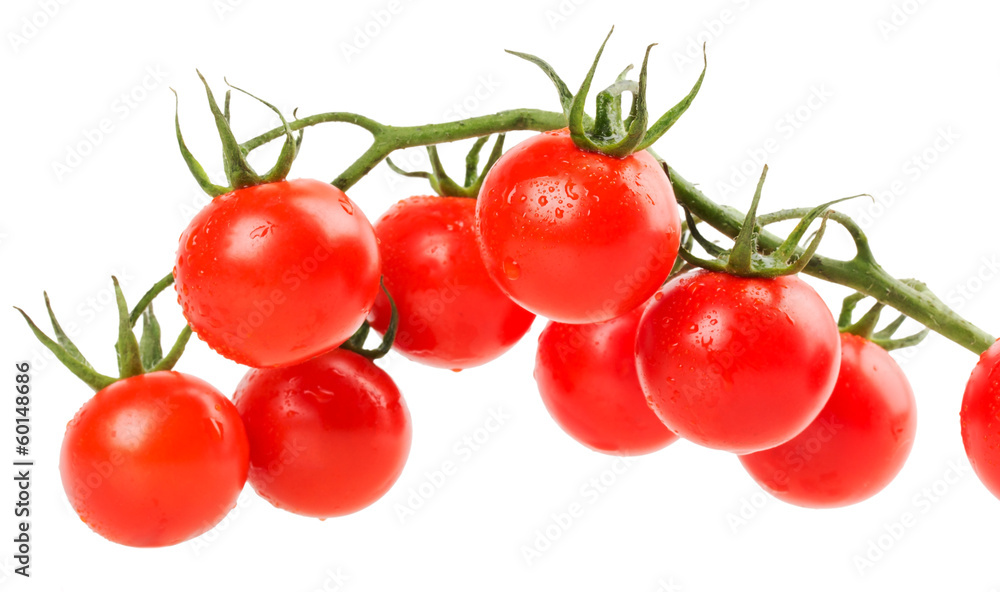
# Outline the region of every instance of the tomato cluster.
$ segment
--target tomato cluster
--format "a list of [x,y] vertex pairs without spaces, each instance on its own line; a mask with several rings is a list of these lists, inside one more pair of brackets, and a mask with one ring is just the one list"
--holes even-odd
[[[886,348],[906,341],[889,339],[899,322],[875,334],[881,303],[852,325],[853,296],[837,323],[819,295],[799,275],[822,237],[831,203],[809,210],[783,245],[761,249],[756,210],[764,177],[730,251],[704,239],[690,210],[681,212],[665,164],[646,149],[686,109],[701,83],[678,106],[648,129],[644,105],[646,63],[637,84],[622,79],[601,94],[598,118],[584,119],[581,108],[594,70],[576,97],[540,59],[519,54],[542,66],[560,89],[568,127],[536,134],[502,154],[502,136],[482,174],[477,171],[481,139],[470,153],[466,186],[450,181],[431,147],[432,173],[404,173],[428,178],[438,194],[403,198],[372,224],[359,206],[335,185],[308,179],[284,180],[299,145],[287,121],[280,162],[265,176],[255,174],[229,128],[228,96],[224,113],[207,93],[223,141],[228,187],[214,186],[178,136],[182,156],[213,199],[181,233],[173,272],[130,311],[116,282],[119,313],[118,380],[96,373],[50,315],[57,340],[49,339],[25,316],[35,335],[96,392],[67,426],[59,467],[70,503],[93,530],[112,541],[133,546],[169,546],[207,532],[231,510],[246,481],[276,508],[321,519],[358,512],[382,497],[401,475],[410,449],[413,428],[405,400],[390,376],[373,362],[392,347],[412,361],[453,371],[486,364],[501,356],[527,334],[537,314],[550,320],[539,336],[534,374],[545,407],[564,432],[595,451],[616,455],[651,454],[680,439],[737,455],[750,476],[777,498],[804,507],[838,507],[863,501],[881,491],[902,468],[916,436],[914,392]],[[984,353],[968,384],[962,409],[962,436],[973,467],[990,490],[1000,498],[1000,342]],[[192,331],[220,355],[250,368],[230,399],[198,378],[171,371]],[[172,282],[189,327],[165,356],[150,300]],[[634,93],[633,112],[622,121],[621,92]],[[820,228],[808,246],[797,243],[820,215]],[[379,348],[365,349],[370,327],[383,335]],[[712,259],[701,259],[691,252],[696,240]],[[131,330],[140,317],[144,320],[141,341]]]

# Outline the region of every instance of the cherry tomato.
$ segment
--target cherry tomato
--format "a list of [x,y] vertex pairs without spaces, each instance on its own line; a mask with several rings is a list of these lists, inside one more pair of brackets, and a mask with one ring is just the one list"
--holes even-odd
[[198,378],[175,372],[156,372],[124,379],[107,386],[84,404],[67,426],[60,457],[60,469],[63,485],[72,506],[89,528],[113,542],[136,547],[155,547],[177,544],[210,530],[234,507],[247,478],[249,452],[246,433],[234,405],[213,387]]
[[771,448],[791,439],[808,426],[826,404],[835,384],[840,361],[840,337],[831,313],[813,289],[794,275],[771,279],[743,278],[721,273],[699,270],[675,278],[665,286],[645,312],[639,326],[636,345],[639,378],[651,407],[666,425],[682,437],[707,447],[743,454]]
[[365,319],[379,289],[380,266],[375,233],[361,210],[339,189],[320,181],[301,179],[248,187],[218,197],[198,213],[181,236],[174,272],[178,300],[191,327],[211,347],[229,359],[255,368],[295,364],[338,346],[351,336]]
[[774,448],[739,457],[741,462],[755,480],[772,495],[788,503],[811,508],[841,507],[865,500],[882,490],[900,471],[911,450],[916,430],[916,406],[912,390],[902,370],[885,350],[864,338],[851,334],[842,334],[840,371],[832,395],[819,415],[806,429],[789,441]]
[[234,402],[246,426],[250,444],[249,480],[257,493],[279,508],[302,515],[323,518],[353,513],[373,503],[389,490],[403,469],[411,444],[410,415],[400,392],[389,376],[365,357],[345,350],[336,349],[298,365],[283,368],[250,370],[237,387]]
[[544,404],[559,426],[573,438],[596,451],[617,455],[639,455],[658,450],[677,440],[677,436],[664,425],[648,406],[637,375],[635,357],[635,338],[638,324],[645,306],[643,305],[633,311],[609,321],[591,324],[567,324],[549,322],[540,335],[534,374]]
[[972,467],[980,480],[993,495],[1000,498],[1000,341],[997,341],[982,354],[968,381],[964,395],[960,416],[962,436],[966,453]]
[[[394,348],[410,359],[440,368],[461,369],[481,365],[499,356],[515,344],[529,329],[535,316],[514,303],[498,289],[488,275],[480,257],[475,237],[475,200],[466,198],[419,196],[400,201],[391,208],[374,224],[382,260],[384,281],[396,304],[399,316],[399,326]],[[380,294],[369,316],[370,323],[378,331],[384,333],[389,323],[391,309],[384,294]]]
[[627,313],[646,301],[668,276],[678,250],[680,228],[678,211],[670,181],[656,160],[645,150],[621,159],[577,149],[566,129],[540,134],[522,142],[501,157],[485,178],[477,205],[477,237],[487,271],[505,293],[529,311],[563,323],[596,323]]

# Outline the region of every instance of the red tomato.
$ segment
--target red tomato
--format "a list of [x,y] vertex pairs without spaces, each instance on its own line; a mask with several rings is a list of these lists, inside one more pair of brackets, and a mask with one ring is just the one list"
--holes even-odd
[[771,279],[744,278],[700,270],[676,278],[667,284],[645,312],[639,326],[636,345],[639,378],[651,407],[672,430],[682,437],[707,447],[743,454],[771,448],[791,439],[808,426],[826,404],[835,384],[840,361],[840,337],[830,311],[815,291],[794,275]]
[[648,406],[637,375],[635,357],[635,338],[638,324],[645,306],[644,305],[627,314],[602,323],[574,325],[550,322],[540,335],[534,375],[545,406],[562,429],[578,441],[597,451],[617,455],[639,455],[658,450],[677,440],[677,436],[664,425]]
[[397,387],[388,375],[365,357],[345,350],[336,349],[298,365],[284,368],[250,370],[237,387],[234,401],[245,424],[250,444],[249,480],[256,492],[279,508],[302,515],[324,518],[353,513],[371,504],[389,490],[403,469],[411,444],[410,415]]
[[[514,303],[500,291],[489,277],[478,251],[474,232],[476,203],[474,199],[430,196],[419,196],[400,201],[389,209],[375,224],[382,261],[384,281],[396,304],[399,316],[399,326],[394,348],[407,357],[425,364],[442,368],[461,369],[480,365],[496,358],[513,346],[529,329],[535,316]],[[390,321],[390,305],[384,294],[380,294],[369,316],[370,323],[378,331],[384,333]]]
[[968,381],[964,395],[961,411],[961,431],[966,453],[975,472],[981,481],[994,496],[1000,498],[1000,341],[997,341],[982,354]]
[[60,459],[62,483],[72,506],[87,525],[100,535],[116,543],[138,547],[155,547],[177,544],[211,530],[234,506],[247,478],[249,452],[246,433],[234,405],[213,387],[197,378],[176,372],[155,372],[121,380],[105,388],[84,404],[67,426]]
[[174,272],[178,300],[191,327],[210,347],[231,360],[257,368],[295,364],[339,346],[357,330],[367,315],[379,289],[380,266],[374,230],[360,209],[339,189],[320,181],[301,179],[250,187],[217,197],[198,213],[181,236]]
[[811,508],[841,507],[865,500],[882,490],[900,471],[911,450],[916,430],[916,406],[912,390],[902,370],[885,350],[864,338],[851,334],[841,334],[842,353],[839,374],[831,397],[817,418],[802,432],[789,441],[774,448],[740,457],[741,462],[755,480],[774,496],[788,503]]
[[477,233],[481,253],[488,272],[506,294],[529,311],[563,323],[591,323],[610,319],[631,311],[647,300],[668,276],[678,250],[680,231],[678,209],[669,179],[654,158],[645,150],[621,159],[577,149],[566,130],[542,133],[521,143],[502,156],[486,176],[477,204]]

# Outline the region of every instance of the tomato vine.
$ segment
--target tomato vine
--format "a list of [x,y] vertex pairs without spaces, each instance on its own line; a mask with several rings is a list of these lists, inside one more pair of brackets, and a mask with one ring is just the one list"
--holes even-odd
[[[802,270],[809,275],[859,291],[893,308],[974,353],[983,353],[996,338],[962,317],[929,291],[916,288],[886,272],[874,257],[865,234],[855,221],[841,212],[832,211],[829,218],[844,227],[854,240],[857,252],[851,260],[840,260],[816,254]],[[342,122],[357,125],[373,134],[372,145],[332,182],[343,191],[354,185],[391,153],[402,149],[444,143],[513,131],[547,131],[567,127],[567,118],[561,113],[532,109],[516,109],[457,121],[414,126],[394,126],[382,124],[362,115],[345,112],[330,112],[304,117],[288,123],[293,132],[321,123]],[[678,203],[699,219],[731,238],[738,236],[746,214],[713,201],[696,186],[670,167],[669,173]],[[286,130],[280,126],[240,144],[244,151],[250,151],[271,141],[285,136]],[[758,240],[761,249],[776,249],[784,240],[775,234],[762,229]],[[808,209],[781,212],[785,217],[799,217],[807,213]]]

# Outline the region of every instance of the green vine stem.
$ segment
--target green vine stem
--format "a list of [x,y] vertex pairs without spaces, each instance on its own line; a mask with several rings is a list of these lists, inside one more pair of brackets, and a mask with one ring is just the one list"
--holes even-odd
[[[830,211],[830,219],[844,226],[855,241],[857,254],[847,262],[814,254],[803,273],[857,290],[891,307],[976,354],[982,353],[996,340],[993,336],[961,317],[930,292],[918,290],[888,274],[876,261],[869,248],[867,238],[855,222],[843,213]],[[411,147],[426,146],[518,130],[545,131],[567,127],[565,114],[533,109],[515,109],[458,121],[417,126],[389,126],[357,114],[342,112],[322,113],[287,123],[293,132],[320,123],[339,122],[353,124],[370,132],[374,138],[371,146],[332,182],[343,191],[350,188],[394,151]],[[714,202],[670,167],[668,171],[679,204],[696,217],[731,238],[738,236],[746,214]],[[243,151],[247,152],[287,134],[286,127],[278,127],[241,144]],[[761,250],[775,250],[781,245],[783,238],[763,229],[757,239]],[[785,210],[760,219],[760,225],[806,215],[810,209]]]
[[[518,109],[458,121],[419,126],[388,126],[357,114],[341,112],[319,114],[288,122],[292,132],[321,123],[336,122],[351,123],[369,131],[373,136],[373,142],[367,151],[331,183],[345,192],[394,151],[412,147],[426,146],[491,135],[495,133],[524,130],[533,131],[546,131],[567,127],[564,114],[532,109]],[[243,152],[248,152],[268,142],[285,135],[284,127],[271,130],[242,144]]]

